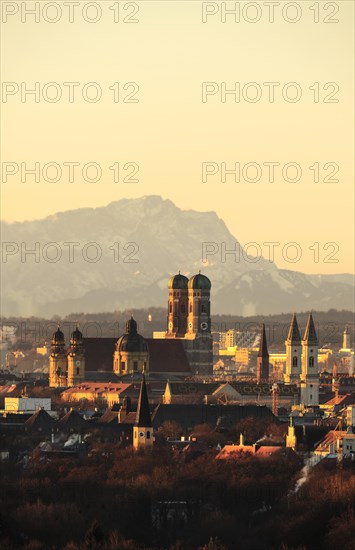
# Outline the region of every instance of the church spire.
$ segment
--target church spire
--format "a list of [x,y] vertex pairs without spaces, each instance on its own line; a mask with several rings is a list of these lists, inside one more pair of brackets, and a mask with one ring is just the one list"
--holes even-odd
[[135,426],[140,427],[150,428],[152,425],[150,413],[145,377],[144,373],[143,373],[137,410]]
[[258,356],[261,357],[265,358],[269,358],[269,355],[267,346],[266,333],[265,329],[265,325],[263,322],[262,326],[262,330],[261,339]]
[[318,346],[318,339],[313,320],[312,313],[310,313],[303,340],[304,343],[308,343],[310,345]]
[[263,381],[267,382],[269,378],[269,356],[266,337],[265,325],[263,322],[262,329],[261,339],[257,361],[257,382],[259,383]]
[[301,338],[297,321],[296,315],[294,312],[293,316],[289,330],[287,338],[287,342],[291,343],[293,345],[299,345],[301,341]]

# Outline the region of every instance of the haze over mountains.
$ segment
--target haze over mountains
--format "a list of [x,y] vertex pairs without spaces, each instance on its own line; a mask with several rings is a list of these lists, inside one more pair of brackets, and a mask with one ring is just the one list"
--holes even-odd
[[[3,246],[2,269],[2,315],[41,316],[48,318],[56,314],[63,316],[75,312],[89,313],[167,305],[167,279],[179,270],[188,276],[201,270],[212,280],[212,303],[213,313],[249,315],[311,310],[354,309],[354,279],[352,275],[307,275],[295,271],[278,269],[276,265],[263,258],[254,262],[228,255],[223,263],[220,252],[209,257],[207,263],[202,262],[202,243],[212,242],[232,250],[239,242],[228,230],[223,221],[213,212],[200,212],[179,209],[170,201],[157,196],[148,196],[138,199],[124,199],[99,208],[86,208],[58,213],[41,220],[1,224]],[[21,256],[21,242],[28,250],[37,248],[37,258],[34,253]],[[4,250],[14,253],[5,257]],[[87,243],[97,243],[94,247]]]

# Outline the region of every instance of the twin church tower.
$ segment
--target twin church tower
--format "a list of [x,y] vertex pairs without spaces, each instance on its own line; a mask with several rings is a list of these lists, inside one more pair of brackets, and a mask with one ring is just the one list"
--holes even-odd
[[190,365],[191,370],[194,374],[213,375],[213,346],[211,330],[211,314],[210,299],[211,283],[207,276],[200,273],[193,276],[189,279],[180,273],[170,278],[168,285],[168,304],[167,327],[166,338],[176,338],[181,339]]
[[[306,406],[314,406],[319,404],[319,383],[318,360],[318,338],[315,327],[312,314],[309,315],[307,324],[303,338],[301,337],[295,313],[292,319],[287,338],[285,342],[286,350],[286,360],[284,376],[284,384],[297,384],[300,390],[300,402]],[[257,359],[257,382],[269,382],[269,356],[266,338],[265,326],[263,323],[259,353]]]
[[300,402],[307,406],[319,405],[319,383],[318,360],[318,338],[315,327],[312,314],[310,313],[303,339],[301,337],[295,313],[292,320],[287,338],[285,342],[286,348],[286,364],[284,380],[286,384],[299,384],[300,390]]
[[[180,273],[170,278],[168,285],[168,303],[167,330],[165,334],[165,340],[179,339],[185,351],[190,368],[192,374],[213,375],[213,346],[211,330],[210,301],[211,281],[200,272],[189,279]],[[70,337],[70,348],[66,349],[63,331],[58,327],[52,338],[49,362],[49,382],[51,387],[69,387],[82,383],[85,378],[85,351],[82,334],[77,327]],[[144,372],[149,373],[149,346],[146,340],[138,332],[137,322],[132,318],[126,323],[126,332],[118,338],[113,356],[113,372],[119,375],[136,372]],[[175,353],[176,346],[171,346],[171,354]]]

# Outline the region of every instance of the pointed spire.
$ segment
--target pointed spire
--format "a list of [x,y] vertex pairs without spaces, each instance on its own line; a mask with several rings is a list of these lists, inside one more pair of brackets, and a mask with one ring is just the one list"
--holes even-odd
[[293,316],[286,341],[294,345],[299,345],[301,341],[301,337],[297,321],[296,315],[294,312]]
[[265,328],[265,324],[263,322],[262,326],[262,330],[261,339],[258,356],[261,357],[268,358],[269,356],[267,345],[266,334]]
[[318,339],[314,324],[312,313],[310,313],[306,328],[304,335],[303,342],[313,345],[318,346]]
[[152,426],[150,414],[148,398],[144,372],[142,375],[142,380],[139,398],[135,425],[139,427],[150,427]]

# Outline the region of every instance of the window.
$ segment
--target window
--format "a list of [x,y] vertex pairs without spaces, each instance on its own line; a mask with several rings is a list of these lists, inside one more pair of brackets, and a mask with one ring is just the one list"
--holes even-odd
[[293,367],[297,367],[298,365],[298,359],[297,357],[293,357],[293,361],[292,363]]
[[181,304],[181,312],[184,313],[185,313],[185,304]]
[[201,307],[201,313],[206,313],[206,308],[204,304],[202,304]]
[[125,368],[125,361],[121,361],[121,369],[124,370]]
[[190,313],[192,313],[192,304],[190,304],[190,308],[189,309]]
[[313,367],[314,365],[314,357],[310,357],[309,360],[309,367]]
[[136,371],[137,371],[138,367],[138,361],[134,361],[133,364],[133,370]]
[[173,312],[172,311],[172,304],[170,301],[169,306],[169,313]]
[[150,439],[150,431],[147,431],[146,434],[146,438],[149,439]]
[[79,375],[80,371],[79,367],[77,367],[76,372],[77,375]]

